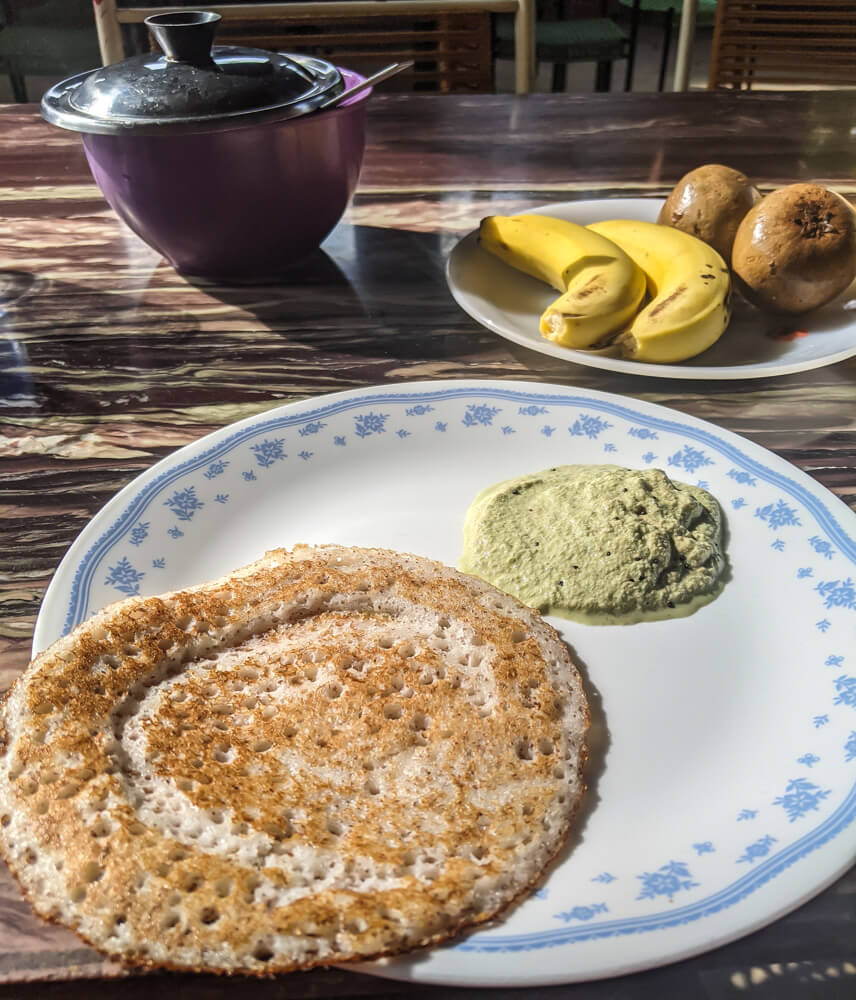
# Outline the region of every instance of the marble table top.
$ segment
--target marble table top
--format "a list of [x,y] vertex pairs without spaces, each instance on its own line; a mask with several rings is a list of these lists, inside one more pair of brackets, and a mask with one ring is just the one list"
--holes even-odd
[[[855,198],[856,120],[850,93],[686,94],[467,96],[376,95],[370,105],[367,148],[358,193],[320,255],[275,285],[235,287],[192,284],[180,276],[117,220],[91,179],[78,137],[45,125],[34,105],[0,107],[0,517],[3,526],[0,583],[0,689],[5,689],[28,662],[34,621],[51,574],[80,530],[116,491],[164,455],[228,423],[291,400],[343,389],[420,379],[493,378],[540,380],[622,393],[712,421],[778,453],[856,508],[856,358],[804,373],[744,382],[704,382],[633,376],[574,365],[511,344],[476,324],[453,302],[446,285],[443,265],[450,248],[486,214],[506,213],[552,201],[599,197],[662,197],[683,173],[702,162],[725,162],[746,172],[764,189],[798,180],[815,179]],[[856,995],[856,870],[778,922],[723,948],[661,969],[601,982],[527,990],[530,998],[839,997]],[[155,988],[193,999],[231,993],[248,997],[475,996],[477,991],[399,984],[336,969],[259,982],[168,974],[113,980],[124,974],[66,931],[37,921],[4,870],[0,875],[0,996],[142,997]],[[499,989],[478,995],[510,996],[519,992]]]

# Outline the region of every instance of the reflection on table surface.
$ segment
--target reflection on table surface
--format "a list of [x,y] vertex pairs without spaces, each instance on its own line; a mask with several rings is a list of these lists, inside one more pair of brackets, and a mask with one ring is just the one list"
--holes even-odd
[[[77,136],[47,127],[33,105],[0,108],[0,194],[5,223],[0,238],[0,340],[5,549],[0,636],[2,688],[26,665],[38,605],[54,570],[76,535],[117,490],[160,458],[216,428],[291,400],[342,389],[425,378],[499,378],[547,381],[625,394],[712,421],[770,449],[800,467],[852,507],[856,501],[856,359],[798,374],[743,382],[662,379],[586,368],[502,340],[467,317],[449,295],[444,269],[449,250],[484,217],[558,201],[622,197],[663,197],[681,175],[702,162],[724,162],[747,173],[762,189],[813,178],[853,197],[854,111],[849,95],[832,93],[690,94],[451,96],[376,95],[370,103],[368,140],[360,186],[347,215],[318,253],[274,285],[237,287],[188,282],[118,222],[91,181]],[[739,941],[676,965],[611,981],[526,991],[529,997],[851,997],[856,977],[853,925],[854,871],[785,918]],[[0,982],[120,974],[67,932],[38,923],[4,873],[0,882]],[[508,995],[398,984],[334,969],[260,983],[230,982],[227,988],[246,996]],[[119,986],[82,982],[0,988],[0,996],[113,996]],[[214,979],[170,975],[168,987],[187,997],[220,995]],[[122,983],[122,995],[135,996],[165,983],[143,978]]]

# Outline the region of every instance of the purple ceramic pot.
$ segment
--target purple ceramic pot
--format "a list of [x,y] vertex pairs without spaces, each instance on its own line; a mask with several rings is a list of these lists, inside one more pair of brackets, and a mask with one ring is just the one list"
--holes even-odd
[[[341,218],[357,185],[365,144],[366,103],[371,89],[362,91],[338,107],[290,119],[218,131],[160,135],[82,135],[83,145],[94,179],[111,207],[142,240],[159,252],[181,273],[218,280],[270,280],[317,248]],[[342,68],[346,88],[364,80],[360,75]]]
[[80,132],[92,174],[109,204],[133,231],[183,273],[218,280],[247,281],[270,280],[317,248],[341,217],[356,187],[364,149],[367,88],[332,108],[348,88],[365,81],[363,77],[318,58],[237,46],[213,46],[220,14],[204,11],[172,11],[147,17],[145,23],[158,42],[162,53],[146,53],[68,78],[48,90],[42,98],[42,115],[58,126]]

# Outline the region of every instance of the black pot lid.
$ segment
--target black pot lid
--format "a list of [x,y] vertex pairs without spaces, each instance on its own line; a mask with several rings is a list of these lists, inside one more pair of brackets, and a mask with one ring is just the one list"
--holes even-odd
[[210,131],[291,118],[311,112],[344,90],[344,81],[336,66],[318,58],[234,46],[212,46],[219,14],[192,11],[157,15],[145,19],[164,54],[146,54],[68,78],[50,89],[42,99],[42,113],[50,123],[76,131],[100,134],[151,134]]

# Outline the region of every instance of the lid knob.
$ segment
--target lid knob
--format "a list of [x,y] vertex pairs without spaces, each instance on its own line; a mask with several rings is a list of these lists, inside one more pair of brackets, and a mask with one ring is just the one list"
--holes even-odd
[[149,27],[168,61],[185,63],[199,67],[210,66],[212,62],[211,49],[218,22],[222,19],[218,13],[197,11],[183,11],[154,15],[145,18],[144,23]]

